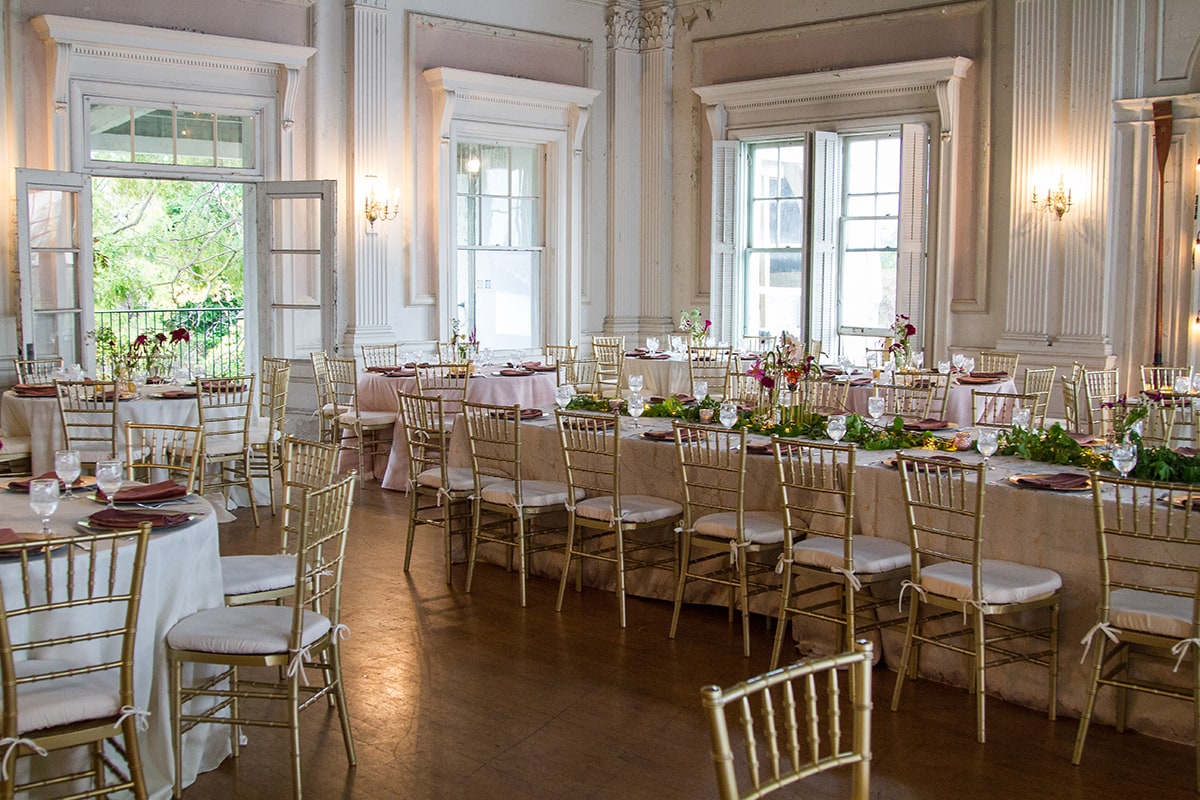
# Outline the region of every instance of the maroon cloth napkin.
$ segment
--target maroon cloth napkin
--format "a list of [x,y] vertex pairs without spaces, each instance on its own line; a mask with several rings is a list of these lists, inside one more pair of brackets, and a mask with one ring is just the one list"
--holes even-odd
[[14,391],[18,396],[27,397],[57,397],[57,388],[54,384],[44,385],[38,384],[34,385],[26,384],[18,384],[14,386]]
[[[520,420],[526,420],[538,418],[544,415],[544,410],[537,408],[522,408],[520,411]],[[513,413],[510,409],[502,412],[495,412],[495,417],[509,419],[513,419]]]
[[639,347],[625,353],[626,357],[636,357],[645,354],[650,353],[648,349],[644,347]]
[[1079,444],[1085,446],[1097,443],[1102,441],[1102,437],[1098,437],[1087,433],[1068,432],[1068,436]]
[[[675,435],[674,430],[658,430],[654,431],[645,431],[642,435],[644,438],[656,441],[675,441]],[[684,442],[698,437],[699,433],[691,429],[687,429],[681,432],[681,437]]]
[[1174,451],[1179,455],[1185,457],[1195,457],[1200,455],[1200,449],[1189,447],[1177,447]]
[[146,379],[145,383],[149,385],[153,385],[162,384],[167,382],[167,378],[162,376],[154,375],[156,376],[151,376]]
[[521,368],[538,372],[548,372],[557,371],[557,367],[553,365],[546,365],[539,361],[535,362],[525,362],[520,365]]
[[1053,490],[1071,490],[1087,488],[1089,484],[1089,476],[1075,473],[1062,472],[1058,473],[1019,476],[1016,480],[1020,485]]
[[992,372],[978,371],[973,371],[969,377],[980,378],[1003,379],[1008,377],[1008,373],[1001,371]]
[[105,509],[91,515],[88,521],[89,525],[93,527],[114,530],[134,529],[144,522],[149,522],[153,528],[170,527],[188,522],[192,516],[187,513],[162,513],[146,511],[137,511],[122,509]]
[[1000,377],[987,377],[977,373],[970,375],[960,375],[957,379],[960,384],[973,385],[987,385],[1000,382],[1004,379]]
[[162,392],[157,396],[162,398],[173,399],[194,399],[198,396],[195,391],[184,389],[175,389]]
[[499,374],[503,376],[529,376],[534,374],[531,370],[506,368],[499,370]]
[[[7,487],[12,491],[27,493],[30,491],[30,485],[33,480],[44,479],[56,479],[57,475],[53,470],[40,475],[22,479],[10,481]],[[84,479],[81,477],[76,479],[72,485],[73,488],[80,488],[85,484]],[[59,479],[59,483],[60,491],[66,491],[67,488],[66,483]]]
[[387,377],[416,377],[416,369],[400,368],[395,368],[381,374]]
[[14,529],[5,527],[0,529],[0,545],[20,544],[24,544],[24,539],[17,534]]
[[[774,453],[772,443],[769,442],[765,443],[747,443],[746,448],[747,453],[765,455],[769,455]],[[799,449],[799,443],[788,443],[780,445],[783,450],[788,451]]]
[[863,377],[859,378],[853,378],[848,382],[850,386],[868,386],[872,384],[872,379],[867,377]]
[[661,360],[670,358],[670,353],[664,352],[659,352],[657,353],[648,353],[640,355],[639,358],[645,360]]
[[951,427],[951,423],[945,420],[930,418],[927,418],[905,423],[904,429],[910,431],[927,431],[942,430]]
[[[132,486],[118,490],[112,499],[116,502],[138,502],[161,501],[186,497],[188,493],[185,487],[172,480],[168,480],[143,486]],[[107,501],[107,497],[103,491],[97,488],[96,493],[97,497]]]
[[587,421],[572,419],[565,421],[565,426],[574,429],[580,429],[597,428],[608,429],[614,427],[615,423],[614,418],[598,416],[593,419],[589,418]]
[[394,365],[390,366],[367,366],[367,372],[372,373],[390,374],[394,371],[401,369],[401,365]]

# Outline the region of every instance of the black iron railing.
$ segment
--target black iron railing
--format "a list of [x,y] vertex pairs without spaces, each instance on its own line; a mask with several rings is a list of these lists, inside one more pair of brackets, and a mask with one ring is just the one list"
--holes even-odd
[[[200,308],[95,311],[96,330],[111,329],[115,341],[124,346],[132,342],[141,334],[168,333],[179,328],[187,329],[190,339],[174,347],[175,365],[193,370],[202,370],[209,376],[239,375],[245,370],[245,330],[244,309],[240,307],[204,307]],[[96,364],[101,372],[108,372],[108,365]]]

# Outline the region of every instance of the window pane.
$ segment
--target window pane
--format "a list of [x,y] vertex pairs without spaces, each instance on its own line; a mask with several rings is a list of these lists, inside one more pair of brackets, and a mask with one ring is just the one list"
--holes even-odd
[[458,164],[456,180],[456,191],[460,194],[478,194],[480,169],[479,149],[477,145],[467,144],[461,144],[458,150]]
[[875,140],[851,140],[846,149],[846,192],[850,194],[859,194],[874,193],[876,189],[876,167]]
[[135,108],[133,112],[134,124],[134,161],[140,163],[174,164],[174,130],[173,111],[169,109]]
[[479,146],[481,165],[481,194],[504,196],[509,194],[508,154],[510,150],[506,147],[487,145]]
[[802,253],[751,253],[747,259],[745,329],[752,331],[766,330],[772,332],[801,329],[804,321],[804,278]]
[[781,200],[778,204],[778,214],[777,239],[773,246],[799,246],[803,244],[804,238],[804,220],[803,203],[799,200]]
[[535,345],[535,298],[539,290],[537,282],[538,253],[529,251],[507,251],[503,252],[476,252],[474,297],[475,295],[475,323],[478,337],[483,346],[498,349],[529,348]]
[[531,147],[514,147],[511,151],[511,192],[513,196],[529,197],[538,195],[538,149]]
[[509,246],[509,200],[505,198],[481,197],[479,201],[480,207],[480,245],[488,247],[502,247]]
[[217,153],[217,164],[222,167],[237,168],[249,168],[254,166],[256,146],[255,118],[250,116],[217,115],[218,130]]
[[877,329],[890,327],[894,319],[896,291],[896,254],[891,252],[846,252],[842,260],[841,324],[845,326]]
[[775,190],[778,184],[779,163],[778,147],[757,147],[752,152],[752,161],[753,177],[750,191],[752,196],[757,198],[778,196]]
[[534,199],[513,200],[511,204],[512,219],[511,246],[518,247],[533,247],[541,244],[539,207],[538,201]]
[[479,246],[479,197],[465,197],[459,196],[457,206],[457,243],[461,246]]
[[95,103],[89,106],[89,137],[90,157],[95,160],[119,162],[128,162],[132,159],[130,133],[132,116],[130,107],[125,105],[112,105]]
[[177,163],[181,165],[198,166],[215,166],[215,115],[206,113],[180,111],[177,115]]
[[897,193],[900,189],[901,159],[901,140],[897,137],[877,140],[877,186],[876,191],[883,193]]
[[29,237],[30,247],[34,249],[49,248],[71,248],[77,246],[77,236],[75,223],[76,207],[76,193],[57,190],[33,190],[28,193],[29,213]]
[[73,309],[79,307],[77,288],[77,258],[75,252],[33,252],[31,256],[31,273],[33,310],[51,309]]
[[775,226],[777,216],[777,202],[772,200],[756,200],[751,203],[751,219],[749,229],[749,246],[754,247],[770,247],[776,243]]
[[804,148],[800,146],[779,147],[780,171],[780,177],[779,196],[784,197],[803,197],[805,193]]
[[899,194],[889,194],[879,194],[876,199],[876,206],[874,212],[875,216],[887,216],[898,217],[899,213]]

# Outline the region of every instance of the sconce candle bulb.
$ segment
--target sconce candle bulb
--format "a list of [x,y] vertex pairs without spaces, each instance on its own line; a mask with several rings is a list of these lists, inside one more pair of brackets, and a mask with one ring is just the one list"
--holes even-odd
[[1056,188],[1046,190],[1044,198],[1039,200],[1038,190],[1034,188],[1032,199],[1035,208],[1040,208],[1044,211],[1052,211],[1055,215],[1056,219],[1060,221],[1072,205],[1072,191],[1064,186],[1063,179],[1061,175]]
[[397,189],[390,203],[387,199],[379,200],[375,195],[375,176],[368,174],[367,179],[369,188],[364,205],[364,215],[373,231],[375,220],[391,220],[397,217],[399,209],[399,193]]

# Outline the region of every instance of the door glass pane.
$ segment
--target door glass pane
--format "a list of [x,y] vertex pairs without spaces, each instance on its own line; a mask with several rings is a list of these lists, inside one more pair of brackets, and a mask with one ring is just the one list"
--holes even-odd
[[320,254],[312,254],[280,253],[275,255],[273,272],[274,294],[276,303],[289,304],[320,305],[321,289]]
[[74,363],[79,352],[79,327],[78,315],[74,313],[34,313],[33,318],[34,329],[33,336],[34,352],[40,357],[62,356],[67,363]]
[[76,209],[77,196],[75,192],[56,190],[31,190],[28,194],[29,225],[29,244],[32,249],[55,248],[71,248],[77,246]]
[[211,166],[215,164],[215,115],[208,113],[179,111],[177,115],[177,163],[182,165]]
[[321,200],[317,197],[302,197],[298,198],[274,199],[272,203],[272,249],[278,249],[315,251],[320,249],[320,216]]
[[286,197],[276,196],[271,198],[270,211],[271,240],[270,271],[271,302],[269,339],[271,343],[269,355],[293,359],[307,359],[310,353],[326,348],[327,315],[331,310],[325,308],[323,262],[321,247],[321,197]]
[[274,310],[275,342],[275,357],[294,359],[308,359],[311,353],[324,349],[322,338],[323,315],[321,309],[284,309],[278,308]]
[[79,307],[77,288],[76,254],[72,252],[33,252],[31,256],[31,270],[33,310],[58,309],[73,309]]

